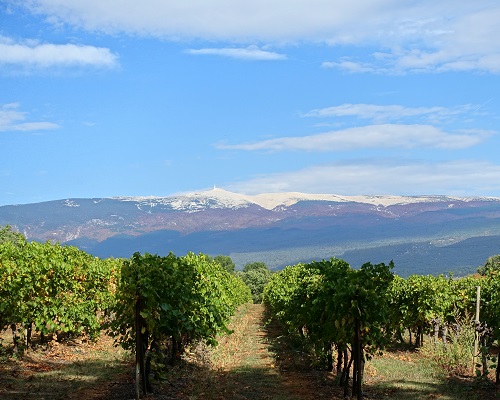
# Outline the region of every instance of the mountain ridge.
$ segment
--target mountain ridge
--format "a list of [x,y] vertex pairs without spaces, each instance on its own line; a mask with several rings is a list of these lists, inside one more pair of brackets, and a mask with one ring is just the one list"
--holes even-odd
[[[215,188],[211,190],[186,193],[163,197],[147,196],[136,197],[130,196],[103,198],[74,198],[22,205],[0,206],[0,225],[9,224],[22,233],[30,240],[44,241],[48,240],[75,245],[100,257],[128,257],[135,251],[145,251],[162,254],[172,251],[177,254],[189,251],[231,255],[238,265],[252,261],[263,261],[275,269],[298,261],[347,255],[359,263],[358,253],[372,262],[386,262],[393,258],[391,252],[399,254],[407,243],[427,254],[423,259],[435,264],[434,269],[472,268],[484,263],[484,251],[474,255],[469,245],[460,258],[461,247],[455,244],[473,238],[481,238],[482,249],[494,249],[500,230],[500,199],[491,197],[421,196],[345,196],[329,194],[275,193],[244,195]],[[445,253],[456,262],[469,260],[467,265],[452,265],[450,260],[439,259]],[[439,250],[443,243],[449,245],[454,244],[453,253]],[[405,255],[398,258],[409,268],[412,261]],[[251,259],[260,256],[267,258],[260,260]],[[415,266],[419,262],[415,254]],[[410,249],[409,254],[418,253]]]
[[195,199],[204,198],[215,198],[219,200],[229,200],[236,201],[235,205],[250,203],[256,204],[266,209],[271,210],[279,206],[289,206],[295,204],[300,201],[321,201],[344,202],[353,202],[384,206],[390,206],[404,204],[428,202],[436,202],[445,200],[454,201],[474,201],[481,200],[500,201],[500,198],[492,197],[465,197],[438,195],[403,196],[389,195],[358,195],[316,194],[297,192],[287,192],[265,193],[254,195],[239,194],[215,187],[214,189],[206,191],[190,192],[181,193],[177,195],[165,196],[135,196],[112,197],[114,199],[120,199],[126,201],[131,201],[144,202],[148,200],[153,201],[175,198],[190,198]]

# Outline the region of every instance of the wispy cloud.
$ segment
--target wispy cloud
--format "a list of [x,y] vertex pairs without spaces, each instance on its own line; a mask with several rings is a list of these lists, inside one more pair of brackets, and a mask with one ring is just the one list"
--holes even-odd
[[31,68],[68,67],[80,66],[83,67],[100,67],[111,68],[117,66],[117,55],[108,50],[110,49],[85,45],[40,43],[33,40],[26,40],[22,42],[16,42],[9,38],[4,37],[0,37],[0,65],[15,66],[21,66]]
[[261,49],[254,45],[243,48],[214,48],[194,49],[190,49],[186,51],[188,54],[197,55],[213,55],[237,59],[246,60],[264,61],[283,60],[287,58],[286,55]]
[[356,59],[347,51],[337,59],[325,60],[323,66],[358,73],[387,73],[469,71],[486,71],[492,73],[500,73],[500,43],[497,39],[500,35],[500,3],[492,1],[486,2],[473,2],[449,0],[422,0],[418,2],[353,0],[328,1],[320,0],[300,0],[285,4],[280,0],[257,0],[250,2],[228,2],[224,0],[214,0],[207,2],[184,0],[181,4],[177,2],[118,0],[36,0],[25,3],[34,11],[46,15],[48,20],[56,24],[64,23],[93,31],[151,36],[169,40],[197,39],[230,43],[326,43],[333,46],[342,45],[344,50],[350,45],[363,46],[373,52],[367,59]]
[[454,133],[448,133],[438,128],[428,125],[380,124],[382,125],[371,125],[298,137],[285,137],[244,144],[218,144],[217,148],[221,149],[255,151],[259,150],[270,151],[307,151],[324,152],[347,151],[363,149],[372,149],[397,148],[406,149],[421,148],[460,149],[470,147],[480,143],[493,134],[493,132],[480,130],[458,132]]
[[10,103],[0,106],[0,132],[5,131],[35,131],[56,129],[60,127],[58,124],[50,122],[40,121],[35,122],[27,121],[27,113],[18,110],[20,104],[16,103]]
[[399,75],[407,73],[430,73],[461,72],[480,71],[492,73],[500,73],[500,51],[496,54],[486,54],[479,55],[475,53],[467,54],[457,54],[447,51],[409,50],[407,51],[397,51],[385,53],[383,59],[380,53],[374,54],[366,60],[363,61],[354,59],[350,57],[344,57],[337,61],[325,61],[321,63],[321,67],[341,70],[347,73],[370,73]]
[[408,118],[419,118],[433,122],[446,120],[464,114],[470,116],[471,114],[478,113],[482,106],[469,104],[461,105],[453,107],[407,107],[400,105],[351,104],[341,104],[343,105],[329,107],[320,109],[314,109],[302,115],[305,117],[354,117],[362,119],[367,119],[378,123],[386,121],[399,121]]
[[[380,40],[378,49],[367,58],[361,59],[346,55],[336,60],[322,62],[324,68],[335,68],[351,73],[369,73],[373,72],[387,74],[456,72],[471,71],[484,71],[492,73],[500,73],[500,44],[493,39],[500,33],[500,28],[497,22],[500,17],[500,6],[496,4],[482,5],[478,7],[463,3],[457,6],[452,16],[442,8],[447,1],[432,6],[423,1],[413,9],[414,13],[411,18],[395,20],[392,31],[385,38]],[[434,16],[423,17],[425,13],[422,7],[430,7],[435,9]]]
[[321,63],[321,67],[326,68],[339,69],[351,73],[375,73],[388,72],[388,70],[380,68],[379,66],[371,65],[367,63],[356,62],[344,57],[338,61],[326,61]]
[[474,160],[464,160],[448,162],[426,162],[376,159],[367,161],[360,160],[326,165],[319,165],[295,171],[262,175],[246,181],[238,182],[224,186],[229,190],[241,193],[253,194],[292,191],[311,193],[329,193],[347,195],[357,195],[361,194],[374,195],[387,194],[404,195],[441,194],[461,196],[483,195],[489,193],[500,191],[500,165]]

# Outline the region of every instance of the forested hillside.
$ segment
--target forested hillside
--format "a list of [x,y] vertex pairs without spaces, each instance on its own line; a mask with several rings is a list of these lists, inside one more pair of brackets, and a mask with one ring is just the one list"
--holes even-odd
[[378,263],[395,260],[395,273],[405,277],[414,273],[431,274],[452,272],[462,275],[475,271],[500,243],[500,200],[493,198],[462,198],[442,196],[353,196],[317,195],[297,193],[279,193],[250,196],[215,189],[207,191],[167,197],[135,197],[84,199],[69,199],[39,203],[0,207],[0,225],[9,224],[30,240],[58,242],[71,245],[100,258],[130,258],[134,252],[157,254],[167,256],[171,251],[175,254],[202,253],[212,256],[223,254],[230,255],[239,270],[247,263],[256,261],[265,262],[272,270],[281,269],[288,265],[335,257],[342,258],[356,268],[367,262]]

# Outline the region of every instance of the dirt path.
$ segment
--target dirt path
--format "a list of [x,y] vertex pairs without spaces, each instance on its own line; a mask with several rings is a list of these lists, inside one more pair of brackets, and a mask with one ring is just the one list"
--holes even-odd
[[214,350],[212,354],[213,366],[219,370],[219,381],[230,398],[237,399],[292,399],[303,400],[327,398],[332,399],[334,395],[332,382],[327,381],[327,372],[306,370],[300,365],[300,355],[294,354],[294,350],[290,348],[286,349],[279,341],[279,332],[272,326],[266,326],[263,306],[259,304],[249,305],[246,311],[236,316],[232,326],[234,333],[224,339],[218,348]]
[[[235,315],[229,328],[234,331],[231,335],[219,338],[219,346],[209,349],[201,346],[188,352],[177,366],[168,370],[164,380],[154,383],[154,393],[142,397],[143,399],[182,400],[300,400],[343,399],[343,390],[333,383],[334,376],[329,372],[311,367],[311,361],[301,349],[300,343],[293,343],[293,338],[282,336],[282,331],[276,324],[267,324],[263,305],[246,305]],[[47,349],[34,350],[19,359],[8,359],[0,353],[0,398],[11,400],[43,399],[48,400],[131,400],[135,399],[134,367],[128,356],[124,360],[124,353],[113,347],[111,338],[104,337],[97,343],[85,343],[61,345],[53,342]],[[366,366],[364,388],[367,399],[414,400],[437,398],[443,399],[486,400],[500,398],[499,388],[492,385],[475,384],[473,377],[449,377],[431,367],[418,352],[394,349],[383,356],[375,358]]]
[[[170,371],[166,381],[154,384],[155,392],[145,397],[149,399],[204,400],[294,400],[341,399],[340,392],[334,385],[326,371],[314,371],[302,365],[300,354],[292,348],[285,348],[279,339],[279,332],[274,328],[265,326],[264,306],[257,304],[247,305],[237,314],[229,328],[234,331],[231,335],[222,337],[219,341],[219,346],[209,351],[206,361],[200,361],[199,354],[188,355],[187,360],[177,367]],[[105,400],[117,399],[126,400],[134,398],[132,374],[130,370],[130,376],[123,375],[122,379],[84,393],[86,399]]]

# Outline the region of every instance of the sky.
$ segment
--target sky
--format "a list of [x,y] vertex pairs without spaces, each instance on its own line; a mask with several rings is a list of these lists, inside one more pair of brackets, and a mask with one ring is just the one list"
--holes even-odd
[[283,192],[326,193],[344,195],[436,195],[500,197],[500,3],[496,0],[251,0],[0,0],[0,206],[72,198],[91,198],[121,196],[164,196],[216,187],[243,194]]

